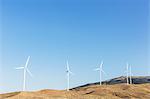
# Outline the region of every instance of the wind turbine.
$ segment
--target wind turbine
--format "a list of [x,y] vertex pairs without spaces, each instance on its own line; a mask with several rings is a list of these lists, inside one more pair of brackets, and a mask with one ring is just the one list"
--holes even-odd
[[100,85],[102,85],[102,73],[106,74],[102,68],[103,64],[103,61],[101,61],[100,67],[93,70],[98,71],[99,71],[100,75],[99,73],[100,79]]
[[67,59],[67,69],[66,67],[67,71],[66,69],[67,77],[67,91],[69,91],[70,81],[70,74],[74,74],[70,71],[68,61]]
[[129,71],[130,69],[130,84],[132,84],[132,77],[131,66],[130,67]]
[[128,62],[126,65],[126,72],[125,70],[126,74],[126,80],[127,86],[129,83],[129,79],[128,81],[129,76],[128,72],[129,72],[128,68],[129,68]]
[[18,70],[23,69],[23,91],[25,91],[26,87],[26,73],[27,71],[32,78],[34,76],[32,74],[27,67],[29,62],[30,56],[28,56],[25,66],[21,67],[14,68]]

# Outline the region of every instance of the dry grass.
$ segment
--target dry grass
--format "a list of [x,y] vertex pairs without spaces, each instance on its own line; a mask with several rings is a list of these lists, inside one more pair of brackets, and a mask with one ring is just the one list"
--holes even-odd
[[121,84],[118,84],[114,85],[101,85],[103,86],[96,85],[92,85],[72,90],[68,92],[63,90],[44,90],[33,92],[17,92],[5,94],[0,95],[1,98],[0,99],[150,99],[150,84],[143,84],[131,85]]

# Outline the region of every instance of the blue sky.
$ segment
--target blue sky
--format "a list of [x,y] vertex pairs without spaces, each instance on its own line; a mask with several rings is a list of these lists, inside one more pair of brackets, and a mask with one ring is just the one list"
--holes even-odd
[[149,16],[148,15],[148,0],[80,0],[76,0],[72,1],[68,0],[29,0],[2,0],[1,4],[2,6],[0,15],[1,19],[1,44],[0,48],[1,52],[0,60],[1,75],[0,92],[6,92],[13,91],[22,90],[22,79],[23,75],[21,71],[14,70],[14,68],[25,64],[28,55],[32,56],[31,57],[29,69],[33,73],[34,77],[32,78],[27,75],[27,90],[54,89],[65,89],[66,85],[66,75],[65,71],[66,61],[68,59],[72,72],[76,75],[71,75],[71,87],[73,87],[91,82],[95,82],[99,81],[99,73],[92,70],[97,67],[102,59],[104,61],[104,65],[103,69],[108,75],[103,75],[103,80],[110,79],[110,78],[125,75],[125,66],[127,61],[132,67],[133,73],[134,76],[143,75],[148,75],[148,66],[150,66],[149,60],[148,56],[150,55],[148,49],[149,48],[148,23]]

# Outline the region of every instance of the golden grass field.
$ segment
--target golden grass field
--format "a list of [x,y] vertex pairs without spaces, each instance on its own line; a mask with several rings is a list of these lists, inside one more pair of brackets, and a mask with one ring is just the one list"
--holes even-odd
[[150,85],[149,83],[147,84],[136,84],[128,85],[124,84],[106,85],[98,86],[100,85],[91,85],[79,88],[73,89],[68,92],[64,90],[43,90],[31,92],[15,92],[3,94],[0,95],[0,99],[150,99]]

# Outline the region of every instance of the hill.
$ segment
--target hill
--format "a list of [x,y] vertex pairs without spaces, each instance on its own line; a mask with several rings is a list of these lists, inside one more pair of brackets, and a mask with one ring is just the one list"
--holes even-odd
[[[149,76],[147,77],[132,77],[136,80],[133,81],[136,81],[141,82],[141,79],[144,79],[144,81],[142,80],[143,83],[138,83],[130,85],[125,85],[127,84],[123,83],[122,82],[124,78],[123,76],[121,77],[116,78],[106,81],[104,81],[103,84],[102,86],[98,85],[98,83],[87,84],[85,85],[73,88],[68,92],[64,90],[47,90],[49,89],[37,91],[31,92],[17,92],[2,94],[0,95],[0,99],[123,99],[121,98],[127,99],[131,98],[132,99],[150,99],[150,83],[148,82]],[[121,80],[121,83],[115,83],[117,82],[115,81],[120,82],[119,80]],[[107,84],[105,83],[104,82],[107,82]],[[109,83],[112,82],[114,83]]]
[[[103,85],[108,85],[121,84],[126,83],[127,79],[126,76],[122,76],[118,77],[108,80],[102,82]],[[132,76],[132,84],[143,84],[150,83],[150,76]],[[93,85],[99,85],[99,82],[95,82],[97,83],[90,83],[83,85],[73,88],[71,89],[75,89],[88,86]],[[128,80],[130,79],[129,77]]]

